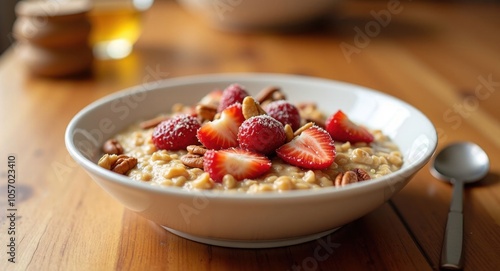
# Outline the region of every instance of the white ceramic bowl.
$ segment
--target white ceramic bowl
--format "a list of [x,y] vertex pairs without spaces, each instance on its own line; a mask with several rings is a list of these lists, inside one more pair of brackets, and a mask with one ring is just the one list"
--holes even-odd
[[[382,93],[359,86],[335,81],[300,76],[269,74],[222,74],[176,78],[134,87],[101,99],[91,104],[78,113],[68,125],[65,137],[66,146],[71,155],[103,189],[127,208],[183,237],[208,244],[236,247],[269,247],[289,245],[311,240],[331,232],[335,229],[365,215],[380,206],[406,185],[411,178],[432,156],[437,144],[436,130],[430,121],[419,111],[407,103]],[[104,141],[134,122],[152,117],[169,109],[173,103],[193,104],[208,92],[216,88],[223,88],[235,82],[245,86],[252,95],[268,85],[280,86],[292,102],[303,101],[313,101],[328,114],[341,108],[350,118],[371,128],[380,128],[399,146],[404,156],[404,165],[398,172],[370,181],[357,183],[341,188],[325,188],[316,190],[246,194],[211,191],[188,191],[175,187],[158,187],[138,182],[95,165],[101,155],[100,148]]]
[[272,0],[274,1],[263,0],[177,0],[181,5],[204,21],[217,28],[228,30],[251,30],[256,29],[295,26],[306,23],[326,15],[331,14],[338,4],[339,0]]

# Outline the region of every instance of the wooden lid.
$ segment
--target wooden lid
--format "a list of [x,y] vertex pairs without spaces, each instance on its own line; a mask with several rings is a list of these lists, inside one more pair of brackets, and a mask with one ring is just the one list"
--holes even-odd
[[56,17],[76,15],[82,15],[86,13],[90,10],[92,6],[89,0],[70,0],[72,1],[64,0],[59,1],[41,0],[23,0],[18,2],[15,8],[16,14],[19,16],[48,17]]

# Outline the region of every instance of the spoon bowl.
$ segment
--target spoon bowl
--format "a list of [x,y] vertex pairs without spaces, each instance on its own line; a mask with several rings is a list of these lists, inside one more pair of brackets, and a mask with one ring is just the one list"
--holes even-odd
[[489,160],[487,154],[476,144],[469,142],[458,142],[449,145],[440,151],[436,156],[431,165],[431,172],[436,178],[449,181],[453,184],[453,190],[452,197],[441,254],[441,268],[458,270],[462,269],[463,261],[462,253],[463,233],[463,195],[464,183],[470,183],[478,181],[486,176],[489,170]]
[[483,178],[487,173],[489,169],[489,160],[487,154],[476,144],[468,142],[459,142],[449,145],[442,150],[441,150],[435,158],[431,170],[432,174],[439,179],[450,181],[455,181],[459,180],[468,183],[475,182]]

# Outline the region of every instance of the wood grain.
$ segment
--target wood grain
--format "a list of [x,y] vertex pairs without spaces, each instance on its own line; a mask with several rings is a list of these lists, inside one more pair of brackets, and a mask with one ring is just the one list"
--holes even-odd
[[[15,153],[19,172],[17,202],[19,209],[17,220],[17,264],[8,263],[4,250],[0,251],[0,270],[434,270],[438,269],[441,246],[451,193],[451,185],[433,179],[426,165],[402,191],[386,204],[364,217],[319,240],[288,247],[269,249],[232,249],[205,245],[178,237],[122,207],[94,183],[86,173],[71,159],[64,146],[64,132],[67,124],[80,109],[99,98],[127,87],[158,79],[197,74],[231,72],[266,72],[308,75],[350,82],[376,89],[407,101],[428,116],[438,130],[438,150],[453,141],[468,140],[476,142],[488,152],[492,167],[488,176],[478,184],[465,188],[465,270],[494,270],[500,266],[500,182],[500,65],[500,37],[498,33],[500,6],[490,3],[401,1],[402,11],[391,16],[391,22],[371,38],[368,45],[359,47],[359,52],[347,57],[340,47],[342,43],[355,44],[356,28],[364,29],[374,18],[371,13],[387,9],[387,1],[345,1],[331,17],[307,30],[283,33],[272,32],[228,33],[209,28],[172,1],[158,0],[144,16],[144,29],[131,57],[118,61],[95,61],[92,74],[69,78],[52,79],[31,76],[19,60],[14,45],[0,57],[0,109],[3,128],[1,134],[1,156]],[[1,215],[0,243],[4,249],[7,241],[7,216]],[[0,184],[1,195],[6,195],[6,182]],[[8,205],[2,196],[0,207],[4,211]],[[0,172],[3,181],[7,173],[3,166]]]

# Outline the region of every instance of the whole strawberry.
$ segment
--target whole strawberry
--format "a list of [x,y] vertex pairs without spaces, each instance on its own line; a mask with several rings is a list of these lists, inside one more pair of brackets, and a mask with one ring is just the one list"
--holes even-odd
[[279,147],[284,144],[286,140],[286,136],[283,125],[277,120],[267,115],[259,115],[250,118],[244,121],[239,128],[238,135],[238,139],[240,148],[253,151],[264,154],[271,154]]
[[247,92],[243,87],[238,84],[231,84],[223,91],[221,96],[220,99],[218,107],[218,112],[221,112],[226,108],[235,103],[242,103],[243,99],[247,96],[250,96]]
[[189,145],[195,145],[199,144],[197,137],[197,131],[200,127],[200,124],[196,117],[189,115],[179,115],[164,121],[157,125],[154,130],[152,136],[152,140],[157,149],[174,150],[178,150],[185,149]]
[[284,125],[289,124],[295,132],[300,126],[300,115],[298,109],[294,105],[287,101],[283,100],[277,100],[279,101],[274,101],[268,104],[265,109],[268,115],[274,118],[280,122]]

